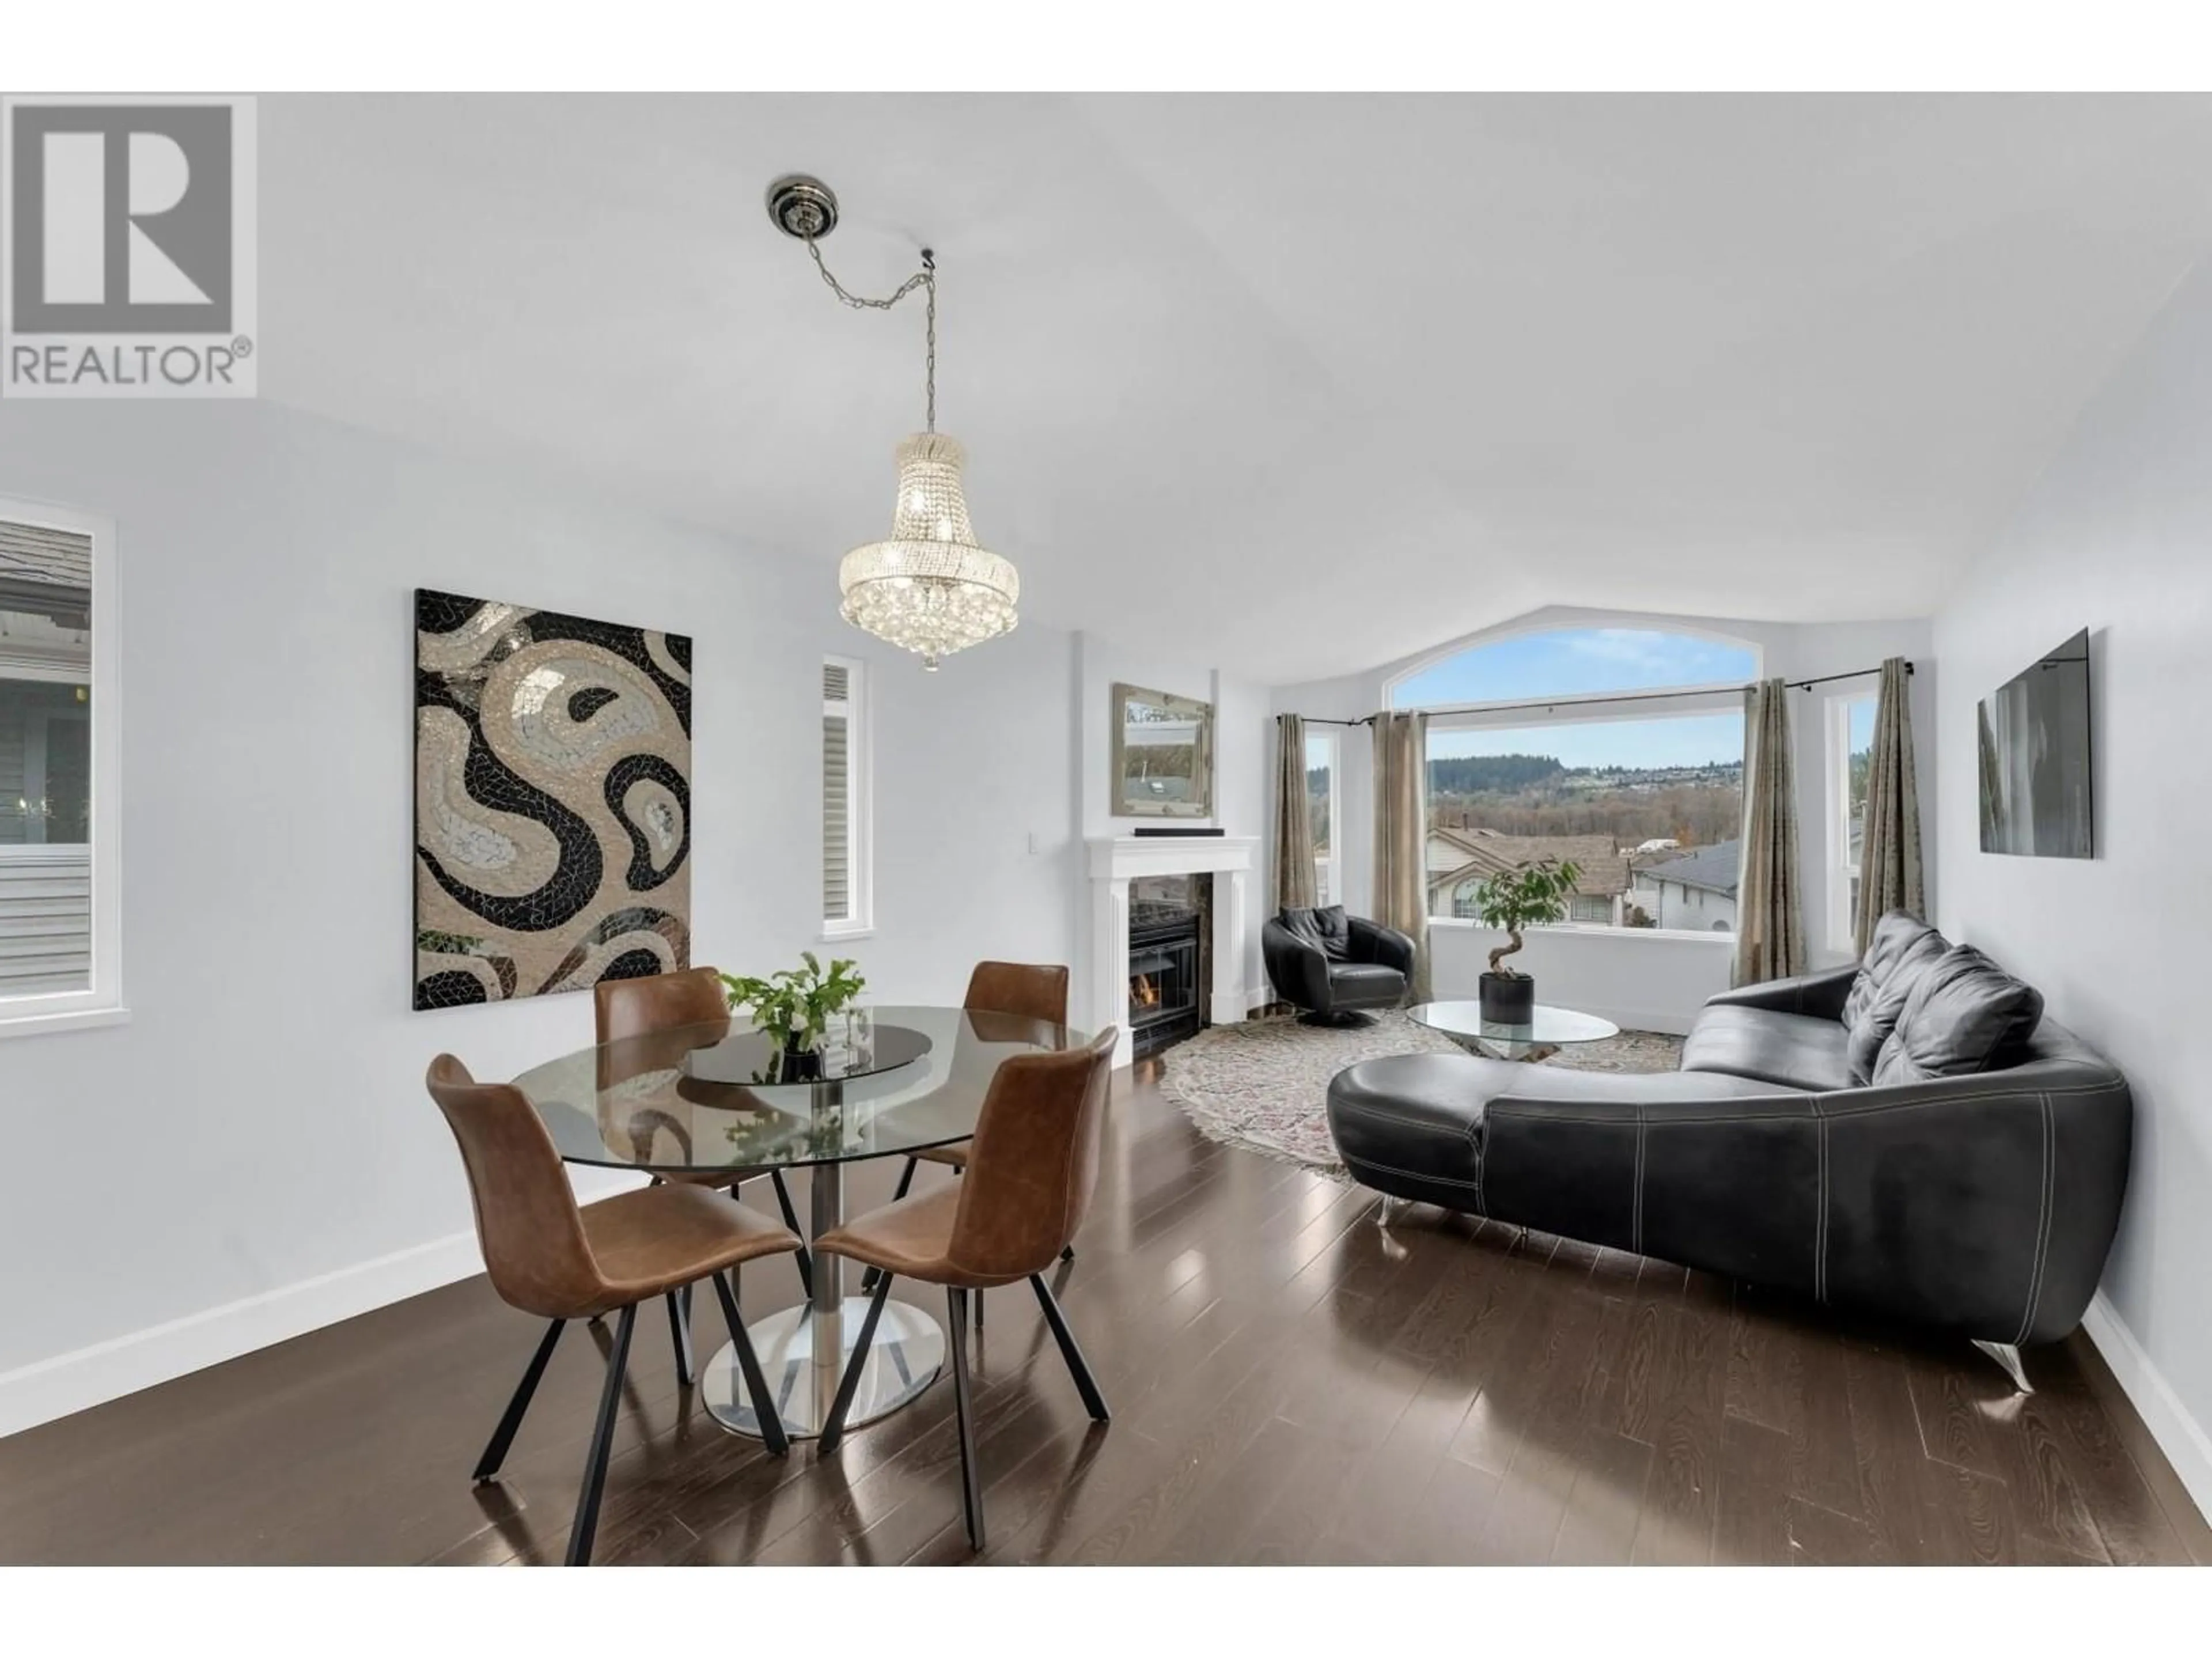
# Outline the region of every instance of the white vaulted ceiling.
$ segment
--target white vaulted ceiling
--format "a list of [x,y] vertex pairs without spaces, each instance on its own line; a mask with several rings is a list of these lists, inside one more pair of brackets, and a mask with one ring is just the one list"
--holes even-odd
[[1030,619],[1125,637],[1267,682],[1354,672],[1547,602],[1795,621],[1924,614],[1988,538],[2212,233],[2212,99],[2081,96],[272,96],[261,109],[262,392],[268,398],[488,460],[544,471],[819,568],[827,611],[836,556],[887,526],[895,442],[921,422],[921,314],[844,310],[761,209],[771,177],[805,169],[836,187],[847,216],[824,252],[849,287],[886,292],[934,245],[942,283],[940,422],[970,447],[969,498],[983,541],[1019,563]]

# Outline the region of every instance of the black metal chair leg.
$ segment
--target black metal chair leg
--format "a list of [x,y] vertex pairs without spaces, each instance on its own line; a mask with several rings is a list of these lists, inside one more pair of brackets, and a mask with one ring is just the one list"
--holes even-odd
[[980,1288],[972,1292],[973,1324],[979,1335],[984,1325],[985,1294]]
[[[906,1162],[890,1201],[895,1203],[906,1197],[919,1166],[919,1159],[909,1157]],[[872,1291],[877,1281],[882,1275],[880,1270],[872,1267],[864,1273],[860,1285],[862,1291]]]
[[1064,1262],[1073,1262],[1076,1257],[1072,1244],[1064,1246],[1060,1256],[1060,1260]]
[[1110,1421],[1109,1411],[1063,1314],[1041,1274],[1032,1274],[1030,1281],[1089,1413],[1096,1421]]
[[472,1474],[473,1480],[485,1482],[495,1477],[520,1425],[566,1322],[553,1319],[544,1334]]
[[819,1454],[825,1456],[834,1452],[842,1439],[848,1413],[853,1404],[893,1276],[880,1273],[828,1419],[821,1431],[818,1445]]
[[789,1454],[789,1439],[775,1401],[772,1397],[747,1332],[737,1298],[720,1273],[711,1275],[722,1308],[744,1384],[761,1430],[764,1449],[771,1455],[781,1457]]
[[690,1308],[690,1289],[687,1285],[681,1292],[670,1292],[665,1297],[678,1379],[680,1387],[689,1388],[694,1385],[695,1378],[689,1327]]
[[636,1312],[636,1304],[622,1309],[606,1369],[606,1376],[571,1532],[567,1562],[569,1565],[589,1565]]
[[967,1304],[961,1290],[951,1289],[948,1293],[954,1392],[962,1465],[963,1510],[967,1534],[972,1549],[980,1553],[986,1547],[985,1527],[975,1443],[972,1401],[966,1346]]
[[796,1211],[781,1169],[771,1169],[769,1174],[785,1225],[803,1241],[796,1255],[798,1269],[805,1298],[811,1303],[813,1296],[813,1261],[811,1253],[805,1243],[805,1235],[799,1226]]

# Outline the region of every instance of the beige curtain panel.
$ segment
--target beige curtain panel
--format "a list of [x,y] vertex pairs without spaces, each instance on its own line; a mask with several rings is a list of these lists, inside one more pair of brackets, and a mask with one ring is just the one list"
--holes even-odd
[[1800,888],[1798,830],[1787,684],[1777,678],[1746,688],[1744,808],[1738,893],[1738,945],[1734,982],[1747,985],[1802,973],[1806,959]]
[[1276,863],[1274,899],[1278,909],[1311,907],[1316,901],[1315,863],[1305,765],[1306,742],[1303,719],[1293,713],[1277,715],[1279,756],[1276,782],[1275,831]]
[[1925,919],[1922,849],[1909,694],[1909,665],[1904,658],[1890,658],[1882,664],[1863,809],[1859,881],[1854,921],[1856,946],[1863,957],[1879,919],[1892,909],[1902,909],[1917,919]]
[[1382,713],[1374,718],[1376,874],[1374,896],[1375,920],[1409,935],[1416,945],[1415,969],[1408,996],[1415,1002],[1429,1000],[1431,981],[1425,853],[1427,825],[1425,744],[1426,714]]

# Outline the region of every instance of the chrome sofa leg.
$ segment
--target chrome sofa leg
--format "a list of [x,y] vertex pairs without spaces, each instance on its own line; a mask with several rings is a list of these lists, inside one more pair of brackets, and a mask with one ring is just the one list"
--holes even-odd
[[2026,1376],[2018,1346],[1974,1339],[1973,1346],[1981,1351],[2004,1370],[2020,1394],[2033,1394],[2035,1389]]

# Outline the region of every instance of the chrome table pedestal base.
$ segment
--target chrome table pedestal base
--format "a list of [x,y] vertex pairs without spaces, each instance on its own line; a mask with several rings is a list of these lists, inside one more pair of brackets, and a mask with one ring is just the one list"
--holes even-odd
[[[746,1328],[787,1434],[793,1440],[817,1436],[831,1413],[842,1375],[863,1322],[864,1309],[844,1315],[844,1279],[849,1263],[817,1248],[813,1255],[813,1291],[810,1303],[747,1323]],[[948,1355],[944,1331],[927,1314],[893,1301],[885,1305],[847,1422],[856,1428],[914,1401],[935,1380]],[[730,1345],[715,1353],[703,1378],[702,1395],[711,1416],[732,1432],[758,1438],[759,1425]],[[811,1228],[816,1243],[842,1223],[844,1210],[843,1164],[825,1162],[812,1167],[810,1199]],[[811,1104],[818,1120],[834,1120],[843,1106],[842,1085],[834,1080],[816,1083]]]
[[[841,1340],[832,1373],[831,1396],[823,1398],[816,1388],[815,1315],[803,1305],[748,1323],[747,1328],[787,1432],[793,1439],[817,1437],[836,1385],[861,1327],[861,1308],[855,1306],[851,1318],[837,1317]],[[939,1323],[918,1308],[894,1300],[886,1303],[847,1424],[856,1428],[911,1403],[936,1380],[946,1359],[945,1337]],[[733,1349],[726,1343],[707,1366],[701,1389],[708,1410],[722,1426],[749,1437],[760,1438],[759,1425],[739,1376]],[[840,1266],[832,1256],[817,1259],[817,1273]]]

